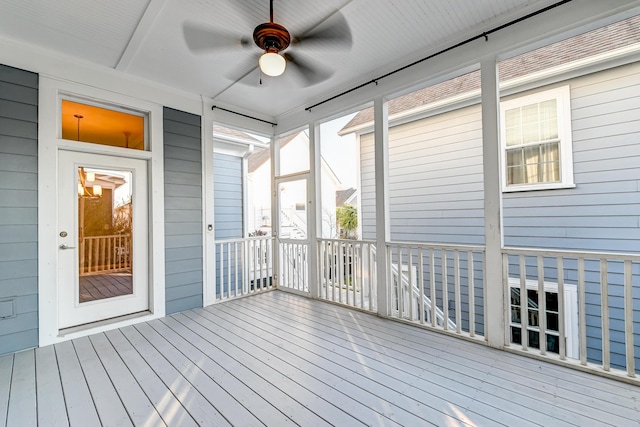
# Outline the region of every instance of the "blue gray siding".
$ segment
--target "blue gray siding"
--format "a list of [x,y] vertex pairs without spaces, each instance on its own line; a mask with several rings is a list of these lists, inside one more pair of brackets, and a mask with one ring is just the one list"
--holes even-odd
[[576,188],[572,189],[537,192],[510,193],[504,195],[505,244],[509,246],[528,246],[549,248],[628,252],[640,253],[640,62],[630,65],[570,80],[574,176]]
[[0,354],[37,346],[38,342],[37,217],[37,180],[38,80],[37,74],[0,65]]
[[215,223],[215,236],[216,240],[222,240],[243,237],[243,209],[242,158],[224,154],[214,153],[214,189]]
[[202,259],[203,249],[202,199],[201,120],[199,116],[164,107],[164,157],[165,179],[165,232],[166,308],[167,314],[202,306],[203,276]]
[[[242,158],[219,153],[214,153],[214,216],[215,236],[216,240],[238,239],[243,237],[243,181]],[[220,247],[216,248],[216,291],[219,295],[222,283],[226,292],[235,286],[236,280],[235,258],[240,255],[235,253],[235,246],[225,246],[223,255],[224,259],[221,258]],[[240,267],[237,282],[242,283],[242,272]],[[221,276],[221,260],[224,264],[224,272]],[[231,269],[227,271],[230,256],[231,258]]]
[[[640,253],[640,113],[640,62],[580,77],[558,84],[570,86],[575,188],[502,194],[505,246],[608,252]],[[390,128],[389,135],[391,240],[467,244],[483,244],[483,199],[481,111],[479,106],[472,106]],[[595,362],[600,361],[600,297],[598,287],[599,276],[598,267],[587,264],[587,292],[588,359]],[[620,279],[620,266],[611,264],[609,277],[611,313],[612,365],[624,366],[624,344]],[[371,224],[374,214],[369,183],[373,176],[372,139],[370,134],[361,138],[363,205],[363,225]],[[566,283],[576,283],[576,269],[565,268]],[[375,237],[375,229],[365,229],[365,238]],[[634,285],[640,273],[637,264],[634,268]],[[636,315],[635,331],[640,330],[640,318]],[[547,278],[554,279],[552,271]]]

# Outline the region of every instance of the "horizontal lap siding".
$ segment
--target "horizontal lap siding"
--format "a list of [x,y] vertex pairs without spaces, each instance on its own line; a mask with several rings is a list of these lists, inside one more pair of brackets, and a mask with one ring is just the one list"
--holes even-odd
[[38,78],[37,74],[0,65],[0,354],[16,351],[38,345],[38,317],[37,208],[37,184]]
[[[510,246],[609,252],[640,253],[640,62],[571,80],[564,83],[570,85],[574,177],[576,188],[568,189],[504,194],[504,219],[505,245]],[[590,361],[600,363],[602,359],[601,342],[600,274],[598,263],[586,262],[586,274],[587,354]],[[621,265],[609,264],[611,359],[612,366],[625,369],[624,326],[622,319],[623,298],[616,296],[622,293],[622,282]],[[577,269],[565,267],[565,282],[577,284]],[[640,331],[640,319],[636,311],[634,329]],[[552,271],[547,277],[551,281],[558,280]],[[637,265],[634,271],[634,285],[639,275]],[[636,354],[640,355],[640,344],[636,349]],[[640,358],[636,358],[636,366],[640,366]],[[635,300],[634,307],[639,307],[639,300]]]
[[202,211],[203,207],[202,198],[201,121],[199,116],[164,107],[164,158],[165,180],[165,228],[166,310],[167,314],[202,306],[203,274]]
[[401,241],[435,242],[450,244],[482,244],[484,240],[483,181],[482,174],[481,111],[479,106],[473,106],[389,128],[389,208],[392,240]]
[[504,194],[505,242],[506,246],[526,246],[547,248],[604,251],[640,252],[640,153],[640,62],[568,81],[571,89],[571,108],[573,139],[573,163],[576,188],[568,189]]
[[360,137],[360,148],[361,198],[361,218],[362,238],[366,240],[374,240],[376,237],[375,192],[375,164],[374,141],[374,133],[369,133]]
[[[243,237],[243,182],[242,157],[214,153],[214,190],[215,234],[216,240],[238,239]],[[225,245],[223,254],[220,253],[220,248],[216,248],[216,259],[217,295],[221,292],[221,283],[226,293],[230,288],[235,289],[235,284],[242,282],[241,265],[236,266],[235,259],[241,255],[241,246]],[[236,277],[236,268],[238,268],[238,277]],[[237,249],[238,254],[234,253]]]
[[[389,204],[391,239],[397,241],[435,242],[446,244],[482,244],[484,240],[484,227],[481,125],[481,112],[479,106],[473,106],[389,128]],[[375,238],[375,174],[373,144],[373,133],[361,136],[362,221],[364,238],[370,239]]]
[[236,156],[214,153],[214,195],[215,217],[215,232],[216,240],[221,240],[239,238],[243,237],[243,204],[242,163],[242,158]]

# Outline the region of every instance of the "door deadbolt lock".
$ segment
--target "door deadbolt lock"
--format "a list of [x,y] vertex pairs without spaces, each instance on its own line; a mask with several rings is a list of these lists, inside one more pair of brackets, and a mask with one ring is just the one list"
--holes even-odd
[[64,237],[63,238],[68,236],[68,233],[65,231],[63,231],[59,233],[60,237]]

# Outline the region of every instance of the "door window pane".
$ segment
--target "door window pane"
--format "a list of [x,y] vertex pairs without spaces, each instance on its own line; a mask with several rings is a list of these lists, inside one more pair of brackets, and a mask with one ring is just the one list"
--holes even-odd
[[307,202],[307,180],[298,180],[278,184],[278,192],[280,199],[280,237],[286,239],[298,239],[305,240],[307,237],[307,210],[305,209]]
[[82,166],[77,168],[78,184],[78,196],[79,296],[79,303],[83,303],[98,300],[132,294],[133,290],[132,271],[133,267],[132,258],[132,227],[133,200],[131,191],[132,187],[132,171],[94,169]]

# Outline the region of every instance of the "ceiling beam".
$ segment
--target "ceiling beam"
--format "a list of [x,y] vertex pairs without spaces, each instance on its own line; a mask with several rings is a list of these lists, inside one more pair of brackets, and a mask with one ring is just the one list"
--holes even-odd
[[146,38],[153,24],[167,2],[167,0],[150,0],[148,5],[121,56],[115,67],[116,70],[121,71],[126,71],[131,63],[134,59],[142,44]]

